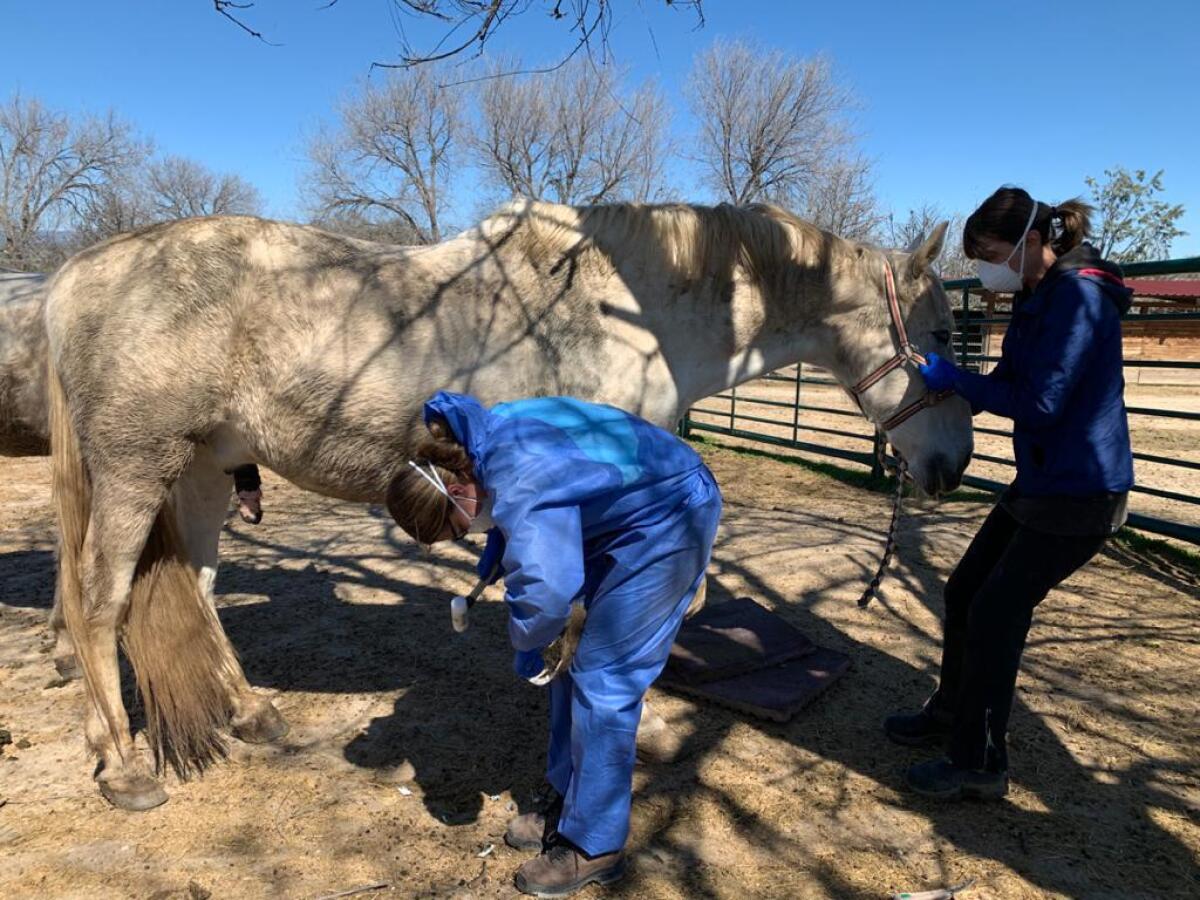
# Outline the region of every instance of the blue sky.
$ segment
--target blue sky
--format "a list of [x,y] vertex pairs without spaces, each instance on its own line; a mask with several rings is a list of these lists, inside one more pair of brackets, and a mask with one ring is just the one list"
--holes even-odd
[[[613,53],[635,79],[656,76],[676,109],[675,132],[686,141],[691,127],[681,90],[694,53],[718,38],[748,38],[803,56],[824,52],[862,103],[855,119],[864,150],[876,163],[878,195],[899,214],[926,201],[950,211],[968,211],[1000,183],[1016,182],[1050,203],[1085,191],[1083,177],[1116,165],[1166,170],[1167,198],[1189,209],[1172,255],[1200,255],[1200,121],[1193,106],[1200,79],[1200,5],[1192,0],[1031,4],[859,0],[802,4],[799,0],[705,0],[706,26],[697,30],[690,12],[667,10],[660,0],[615,0],[619,10],[612,38]],[[343,0],[326,10],[322,0],[260,0],[243,16],[281,46],[256,42],[214,13],[210,0],[98,2],[90,0],[0,4],[0,94],[16,90],[73,113],[114,109],[154,139],[161,151],[192,157],[217,170],[238,172],[263,191],[271,215],[289,219],[302,215],[297,188],[306,137],[369,72],[369,62],[396,58],[399,37],[386,0]],[[519,53],[531,62],[556,60],[571,38],[535,6],[501,32],[491,49]],[[685,199],[710,199],[686,164],[680,164],[673,178]],[[407,18],[405,32],[418,47],[432,43],[438,32]],[[468,224],[476,204],[459,196],[457,223]]]

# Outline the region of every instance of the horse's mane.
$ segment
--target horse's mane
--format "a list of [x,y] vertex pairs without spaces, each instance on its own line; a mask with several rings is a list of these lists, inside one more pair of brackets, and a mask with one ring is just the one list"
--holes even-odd
[[785,289],[804,269],[827,268],[841,271],[863,265],[868,248],[840,238],[773,205],[757,204],[740,207],[727,204],[714,205],[618,203],[575,207],[535,201],[518,201],[506,207],[479,225],[484,232],[504,231],[535,268],[552,270],[568,257],[580,265],[616,269],[626,262],[651,257],[657,265],[667,264],[677,277],[690,282],[713,278],[718,284],[730,281],[739,266],[763,289]]

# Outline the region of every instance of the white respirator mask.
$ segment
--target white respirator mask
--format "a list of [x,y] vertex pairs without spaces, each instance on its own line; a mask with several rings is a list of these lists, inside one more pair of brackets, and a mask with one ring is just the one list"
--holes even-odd
[[[1023,287],[1024,251],[1025,241],[1035,219],[1040,204],[1035,200],[1027,223],[1018,241],[1004,262],[999,264],[981,260],[975,262],[978,278],[985,289],[995,293],[1014,293]],[[1019,272],[1012,269],[1008,264],[1019,250],[1021,254],[1021,263]]]

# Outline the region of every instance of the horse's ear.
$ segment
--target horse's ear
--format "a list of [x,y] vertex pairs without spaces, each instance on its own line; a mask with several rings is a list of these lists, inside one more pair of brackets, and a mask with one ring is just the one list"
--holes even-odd
[[918,276],[929,268],[942,252],[949,223],[943,220],[932,232],[916,249],[911,251],[909,263],[909,272],[914,277]]

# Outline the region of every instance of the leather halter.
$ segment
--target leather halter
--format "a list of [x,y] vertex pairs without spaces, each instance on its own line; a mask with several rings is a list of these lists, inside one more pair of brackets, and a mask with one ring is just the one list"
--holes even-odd
[[[867,415],[861,399],[862,394],[894,370],[906,364],[925,365],[926,359],[908,338],[896,293],[892,268],[890,262],[884,258],[884,277],[889,314],[897,335],[898,349],[894,356],[862,379],[849,390],[863,414]],[[878,425],[885,431],[889,431],[922,410],[933,406],[952,395],[953,391],[927,392],[922,397],[898,410]]]

